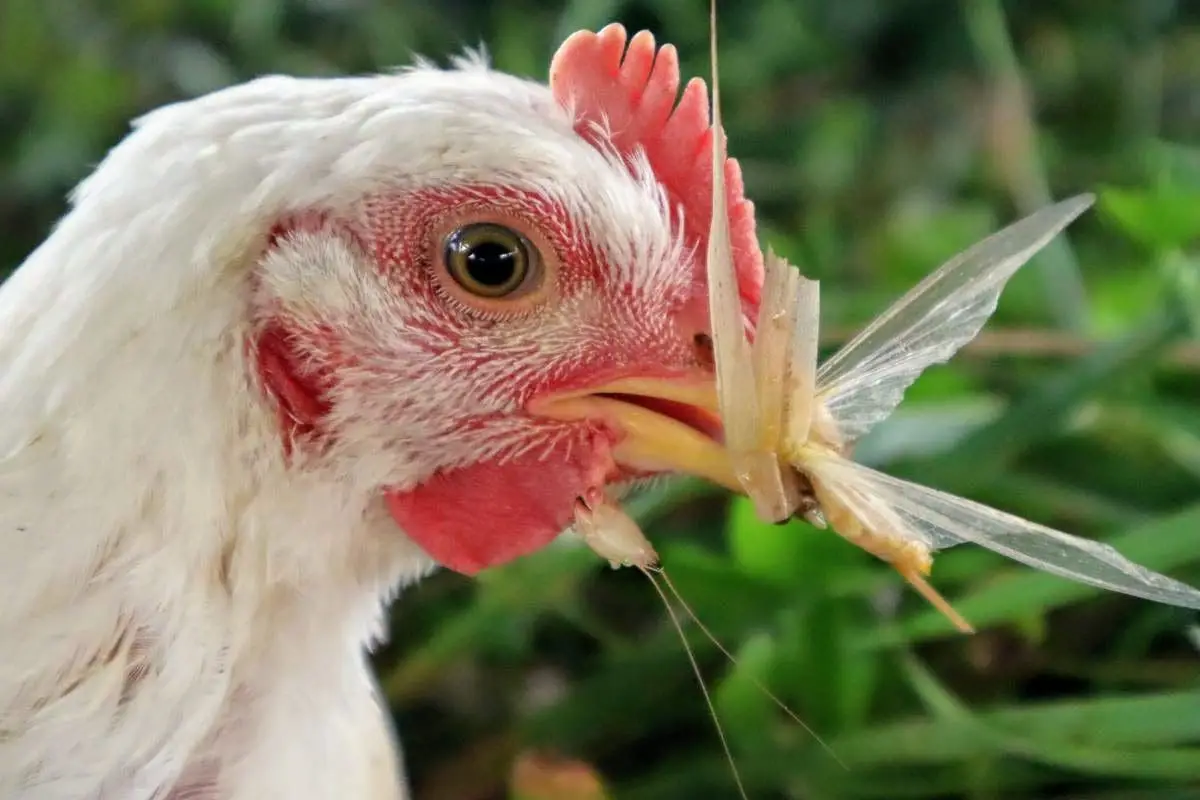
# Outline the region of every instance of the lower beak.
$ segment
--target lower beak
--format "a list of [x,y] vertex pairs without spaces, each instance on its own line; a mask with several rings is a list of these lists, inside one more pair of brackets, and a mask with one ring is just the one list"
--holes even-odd
[[537,416],[560,420],[601,420],[621,431],[623,436],[613,450],[613,458],[624,467],[643,472],[679,472],[698,476],[739,493],[743,492],[726,449],[719,440],[721,427],[715,383],[711,378],[639,378],[621,379],[596,387],[539,398],[530,404],[529,410]]

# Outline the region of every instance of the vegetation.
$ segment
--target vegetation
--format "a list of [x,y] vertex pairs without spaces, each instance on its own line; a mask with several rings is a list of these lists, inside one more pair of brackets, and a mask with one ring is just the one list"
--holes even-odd
[[[725,3],[721,35],[724,109],[766,242],[822,282],[825,335],[833,346],[952,253],[1052,199],[1097,190],[1101,202],[1012,282],[990,327],[952,364],[923,376],[895,417],[863,444],[859,456],[874,465],[1067,530],[1108,540],[1147,565],[1200,585],[1200,6],[1184,2],[849,0],[752,0]],[[758,523],[748,505],[694,484],[680,482],[633,500],[678,587],[700,617],[740,658],[734,668],[693,627],[689,631],[744,777],[754,798],[1198,798],[1200,742],[1200,636],[1196,615],[1070,584],[964,546],[938,558],[933,580],[981,632],[962,638],[879,564],[826,531]],[[735,797],[728,766],[681,647],[653,588],[634,570],[613,572],[573,542],[471,580],[443,573],[405,594],[378,664],[422,800]],[[325,74],[378,70],[486,42],[499,68],[543,79],[552,48],[573,30],[619,20],[679,46],[685,74],[708,75],[706,0],[106,0],[6,0],[0,7],[0,265],[15,267],[62,213],[65,193],[126,129],[128,119],[156,105],[266,72]],[[827,741],[837,760],[754,688],[755,679],[770,686]],[[579,762],[567,769],[544,759],[554,754]],[[607,787],[589,791],[593,769]]]

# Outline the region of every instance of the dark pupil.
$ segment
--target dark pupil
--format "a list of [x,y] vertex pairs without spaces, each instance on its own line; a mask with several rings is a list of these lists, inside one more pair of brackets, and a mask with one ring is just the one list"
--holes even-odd
[[486,241],[471,245],[466,252],[466,269],[470,277],[481,285],[494,288],[503,286],[511,280],[517,268],[518,254],[515,249],[502,243],[493,241]]

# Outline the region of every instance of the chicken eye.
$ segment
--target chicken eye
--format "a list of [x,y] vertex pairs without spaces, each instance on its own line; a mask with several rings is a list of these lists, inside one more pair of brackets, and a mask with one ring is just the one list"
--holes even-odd
[[465,290],[479,297],[498,298],[510,295],[524,286],[535,265],[536,251],[526,238],[509,228],[491,223],[474,223],[457,228],[448,235],[445,241],[445,263],[450,276]]

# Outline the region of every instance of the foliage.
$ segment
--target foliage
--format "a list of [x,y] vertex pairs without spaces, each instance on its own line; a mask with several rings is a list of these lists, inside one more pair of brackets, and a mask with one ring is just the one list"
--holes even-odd
[[[721,47],[725,111],[765,240],[822,282],[824,326],[831,347],[951,253],[1051,199],[1097,189],[1100,204],[1014,281],[989,329],[955,363],[921,378],[896,416],[861,446],[863,460],[1080,534],[1104,538],[1154,568],[1200,584],[1200,40],[1200,7],[1182,2],[849,0],[756,0],[724,4]],[[740,659],[732,668],[704,638],[690,633],[742,771],[755,798],[1166,798],[1191,796],[1200,782],[1200,637],[1194,615],[1070,584],[964,547],[939,557],[934,580],[982,632],[960,638],[880,565],[826,531],[758,523],[747,506],[685,481],[633,499],[683,596]],[[730,773],[677,639],[652,588],[634,571],[613,572],[567,541],[473,581],[442,573],[402,597],[389,646],[376,657],[422,799],[502,797],[519,753],[558,753],[593,765],[620,798],[734,797]],[[142,110],[268,71],[319,74],[376,70],[486,42],[500,68],[542,78],[553,46],[572,30],[617,19],[679,45],[685,74],[707,74],[705,0],[189,0],[6,0],[0,7],[0,265],[16,266],[63,210],[65,193]],[[600,792],[586,766],[525,756],[513,797],[544,797],[552,785],[593,798]],[[823,736],[844,767],[755,689],[765,682]]]

